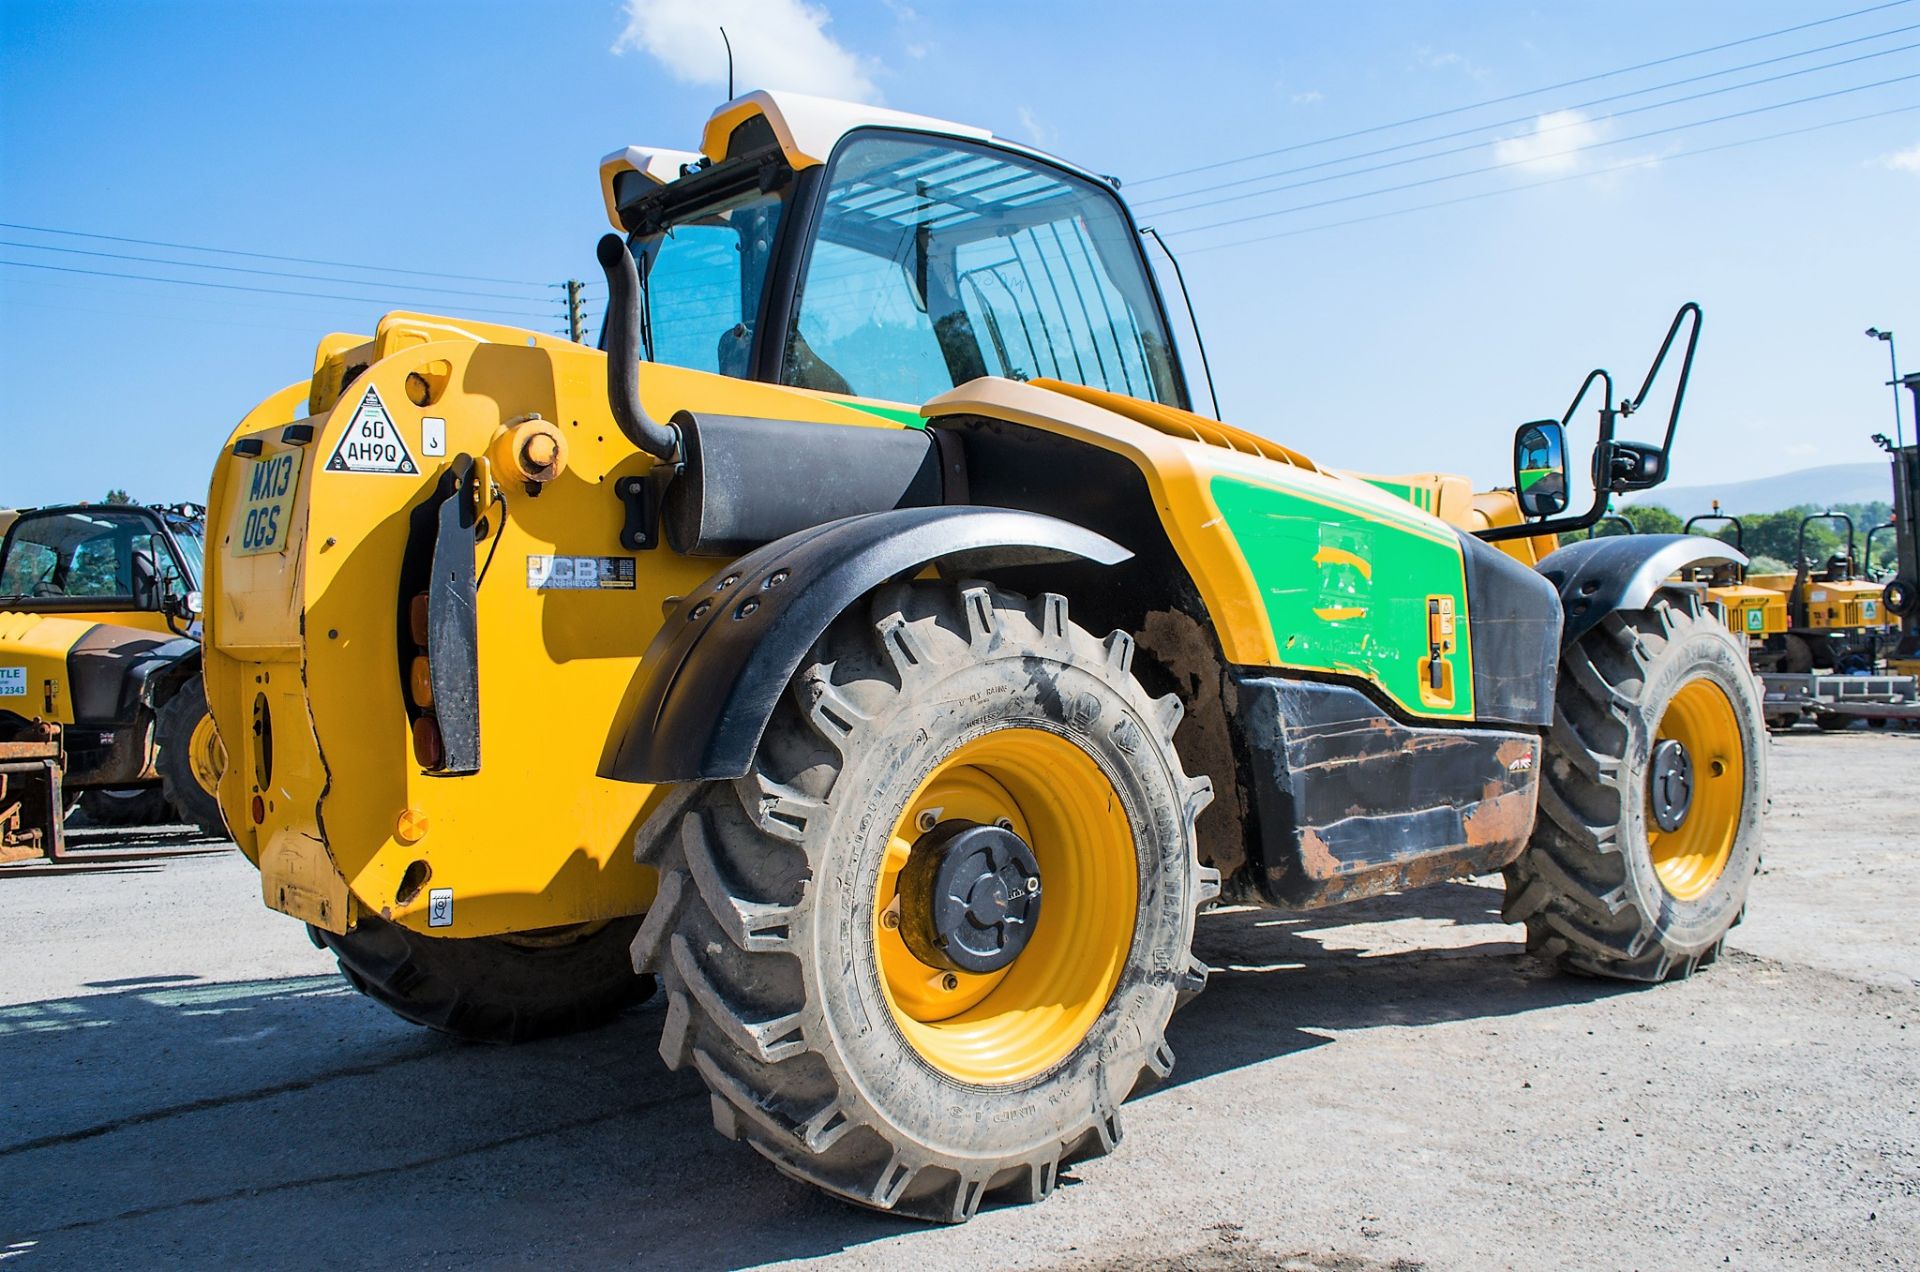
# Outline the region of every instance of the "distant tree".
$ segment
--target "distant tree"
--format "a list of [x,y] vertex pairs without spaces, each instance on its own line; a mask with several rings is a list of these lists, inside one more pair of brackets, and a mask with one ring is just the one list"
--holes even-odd
[[1655,504],[1635,505],[1626,515],[1633,524],[1637,533],[1646,534],[1676,534],[1682,531],[1682,519],[1665,507]]
[[128,505],[135,502],[125,489],[115,488],[108,491],[103,502],[110,505]]
[[[1681,532],[1682,522],[1678,516],[1662,506],[1650,504],[1611,509],[1612,515],[1623,519],[1632,525],[1632,533],[1645,534],[1675,534]],[[1593,530],[1594,537],[1607,537],[1629,533],[1624,527],[1613,521],[1605,521]]]

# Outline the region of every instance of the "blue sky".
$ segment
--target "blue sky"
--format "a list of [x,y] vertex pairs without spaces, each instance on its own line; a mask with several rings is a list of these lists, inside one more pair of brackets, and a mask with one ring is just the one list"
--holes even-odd
[[[1688,486],[1878,456],[1867,435],[1892,427],[1885,350],[1863,328],[1893,327],[1920,368],[1920,109],[1702,154],[1694,151],[1919,104],[1919,1],[1618,76],[1610,71],[1868,8],[1873,1],[1536,4],[987,3],[983,0],[660,0],[656,3],[0,3],[0,223],[0,260],[62,269],[0,265],[0,505],[95,497],[116,485],[151,500],[202,498],[214,450],[251,403],[307,373],[320,334],[370,328],[385,309],[500,310],[541,329],[561,321],[554,281],[597,277],[591,246],[605,227],[594,172],[599,155],[626,143],[690,147],[725,89],[715,21],[729,24],[742,87],[804,87],[982,125],[1121,177],[1142,221],[1159,225],[1182,254],[1227,417],[1332,463],[1375,471],[1461,471],[1484,485],[1504,476],[1513,423],[1558,412],[1591,364],[1636,381],[1675,306],[1698,298],[1708,319],[1673,476]],[[1306,143],[1591,76],[1589,82],[1327,144]],[[329,261],[329,265],[191,252],[44,232],[51,229]],[[137,273],[316,296],[159,284],[61,270]],[[1286,154],[1156,181],[1155,177],[1286,147]],[[1775,81],[1645,110],[1668,99],[1804,71]],[[220,272],[82,252],[224,265]],[[410,277],[341,265],[427,270]]]

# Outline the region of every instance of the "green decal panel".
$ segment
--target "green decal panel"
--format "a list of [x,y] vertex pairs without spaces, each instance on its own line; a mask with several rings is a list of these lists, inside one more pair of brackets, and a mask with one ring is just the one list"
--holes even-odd
[[830,399],[837,405],[871,414],[894,422],[908,428],[925,428],[926,421],[917,408],[905,407],[888,407],[866,402],[844,399]]
[[1432,492],[1425,488],[1381,478],[1365,477],[1367,483],[1428,512],[1432,512]]
[[[1373,682],[1395,703],[1410,714],[1467,719],[1473,716],[1471,660],[1462,550],[1444,527],[1422,525],[1412,514],[1403,519],[1364,506],[1219,476],[1211,482],[1210,491],[1260,590],[1282,666],[1359,677]],[[1431,638],[1435,606],[1450,607],[1453,650],[1444,653],[1444,689],[1432,689]]]

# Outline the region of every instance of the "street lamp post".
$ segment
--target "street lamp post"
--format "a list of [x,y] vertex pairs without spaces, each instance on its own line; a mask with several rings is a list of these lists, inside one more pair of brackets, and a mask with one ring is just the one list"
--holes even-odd
[[[1868,337],[1886,343],[1889,349],[1891,377],[1889,382],[1894,400],[1896,420],[1896,445],[1904,446],[1901,409],[1899,395],[1901,379],[1897,363],[1897,355],[1894,344],[1894,333],[1890,330],[1883,331],[1875,327],[1869,327],[1865,333]],[[1916,419],[1917,432],[1920,432],[1920,419]]]

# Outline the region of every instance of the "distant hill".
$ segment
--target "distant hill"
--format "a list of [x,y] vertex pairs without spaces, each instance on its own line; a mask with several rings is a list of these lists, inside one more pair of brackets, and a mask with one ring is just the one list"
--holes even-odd
[[1763,478],[1712,485],[1665,486],[1621,498],[1623,504],[1652,504],[1664,507],[1684,518],[1711,511],[1712,500],[1719,499],[1722,512],[1739,515],[1773,512],[1804,504],[1824,507],[1835,504],[1891,500],[1891,476],[1888,464],[1866,462],[1820,466]]

